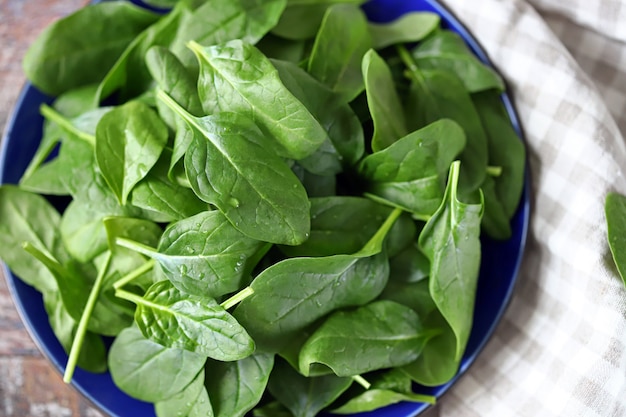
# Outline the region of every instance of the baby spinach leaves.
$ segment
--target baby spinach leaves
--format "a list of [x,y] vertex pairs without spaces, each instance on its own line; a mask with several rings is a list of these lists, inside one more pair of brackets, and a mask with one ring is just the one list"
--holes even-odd
[[[457,343],[455,358],[459,360],[464,350],[470,333],[474,307],[474,301],[481,255],[479,242],[481,217],[483,210],[482,203],[464,203],[458,200],[459,162],[454,162],[450,169],[450,174],[443,203],[426,225],[419,238],[419,246],[430,261],[430,293],[435,303],[456,335]],[[468,297],[459,297],[458,294],[471,295]]]
[[[105,2],[87,7],[47,29],[28,52],[24,68],[37,87],[60,97],[40,110],[46,120],[41,144],[18,186],[0,186],[0,258],[42,293],[53,330],[69,355],[65,378],[69,381],[76,366],[98,373],[109,368],[115,384],[133,397],[154,403],[157,416],[314,416],[321,412],[361,413],[401,401],[432,402],[434,398],[411,392],[412,382],[437,386],[454,377],[470,334],[480,254],[480,232],[505,240],[523,189],[525,153],[499,97],[504,85],[498,75],[475,58],[458,36],[441,28],[437,14],[412,12],[390,23],[368,23],[359,0],[156,0],[151,3],[173,8],[159,15],[122,2]],[[38,193],[65,197],[57,210]],[[607,216],[614,219],[621,203],[607,200]],[[114,337],[107,359],[102,336]],[[620,226],[608,230],[614,237]]]
[[132,101],[113,110],[102,117],[97,127],[95,153],[97,162],[103,176],[116,195],[121,205],[125,205],[129,194],[132,189],[140,180],[144,178],[157,161],[167,141],[167,128],[155,112],[146,105],[137,101]]
[[327,133],[302,103],[298,100],[284,87],[276,70],[270,61],[257,48],[243,41],[235,40],[225,44],[204,48],[197,44],[190,44],[200,63],[200,74],[198,84],[198,89],[203,108],[209,114],[217,112],[235,112],[252,120],[265,132],[275,139],[282,155],[290,158],[301,159],[313,153],[327,138]]
[[217,360],[228,361],[238,360],[250,355],[254,350],[254,343],[243,328],[213,299],[206,297],[198,297],[190,296],[176,289],[168,280],[156,283],[147,290],[143,297],[119,290],[117,295],[137,304],[135,315],[136,322],[144,335],[162,345],[175,348],[188,350]]

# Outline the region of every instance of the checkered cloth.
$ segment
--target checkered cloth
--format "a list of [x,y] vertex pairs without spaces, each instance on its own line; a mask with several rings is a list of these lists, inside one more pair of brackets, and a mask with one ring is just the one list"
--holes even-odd
[[626,416],[626,290],[612,264],[607,244],[603,203],[608,190],[626,193],[626,182],[623,171],[626,165],[626,0],[443,0],[477,38],[507,82],[519,113],[527,142],[532,181],[532,218],[527,251],[513,300],[491,341],[470,370],[439,403],[438,415],[448,417],[568,416]]

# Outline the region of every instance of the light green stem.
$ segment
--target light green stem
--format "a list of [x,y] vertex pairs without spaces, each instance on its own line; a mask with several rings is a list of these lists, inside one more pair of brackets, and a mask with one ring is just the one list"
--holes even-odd
[[129,283],[138,277],[147,272],[155,266],[155,260],[151,259],[141,266],[123,277],[117,281],[113,283],[113,286],[116,290]]
[[151,258],[157,253],[157,249],[151,247],[129,239],[123,238],[115,238],[115,244],[122,247],[129,249],[147,256]]
[[355,256],[364,256],[362,257],[372,256],[382,251],[382,245],[385,237],[399,216],[402,214],[403,210],[400,208],[395,208],[377,231],[361,250],[356,253],[355,252]]
[[410,76],[422,84],[424,80],[421,71],[417,65],[414,59],[404,45],[397,45],[396,48],[402,61],[407,67],[409,71]]
[[46,104],[42,104],[40,107],[40,111],[43,116],[47,119],[56,123],[65,130],[72,133],[81,139],[87,142],[93,146],[95,146],[95,136],[77,129],[70,121],[70,120]]
[[370,389],[371,385],[367,380],[360,375],[354,375],[356,376],[352,376],[352,379],[367,390]]
[[221,307],[227,310],[234,306],[253,294],[254,290],[250,287],[246,287],[222,303],[221,302]]
[[486,171],[489,176],[495,177],[499,177],[502,173],[503,169],[502,166],[488,166]]
[[74,337],[64,375],[63,379],[65,383],[70,383],[74,373],[87,330],[87,326],[100,293],[103,282],[111,260],[111,252],[108,252],[104,265],[100,271],[92,288],[84,310],[79,321],[76,333]]

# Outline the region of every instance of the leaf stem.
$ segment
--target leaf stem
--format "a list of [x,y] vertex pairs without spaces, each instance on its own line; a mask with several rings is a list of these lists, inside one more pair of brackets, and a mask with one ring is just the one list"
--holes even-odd
[[365,246],[354,255],[359,256],[364,256],[362,257],[372,256],[382,251],[382,245],[385,237],[397,219],[404,211],[400,208],[395,208],[377,231],[372,237],[365,245]]
[[95,147],[95,136],[82,131],[76,128],[71,122],[68,118],[61,114],[51,107],[43,103],[40,107],[40,111],[43,116],[47,119],[59,125],[63,129],[75,135],[79,138],[85,141]]
[[127,284],[143,274],[147,272],[155,266],[155,260],[151,259],[138,268],[132,271],[117,281],[112,284],[115,290],[119,289],[123,286]]
[[423,76],[413,57],[412,57],[410,53],[404,45],[396,45],[396,49],[400,57],[403,62],[407,67],[409,71],[409,75],[421,83],[423,83]]
[[367,390],[370,389],[371,385],[371,383],[369,382],[364,378],[360,375],[354,375],[356,376],[352,376],[352,379]]
[[225,310],[227,310],[234,306],[253,294],[254,290],[248,286],[237,293],[220,304]]
[[494,177],[499,177],[502,173],[503,169],[502,166],[487,166],[486,173],[487,171],[487,175]]
[[108,252],[105,262],[100,271],[92,288],[84,310],[81,316],[73,341],[65,370],[63,379],[65,383],[70,383],[76,367],[87,329],[88,323],[90,319],[101,290],[102,284],[108,270],[111,259],[111,252]]
[[156,253],[158,253],[157,249],[151,247],[129,239],[119,237],[115,239],[115,244],[122,247],[129,249],[142,254],[151,258],[153,258]]

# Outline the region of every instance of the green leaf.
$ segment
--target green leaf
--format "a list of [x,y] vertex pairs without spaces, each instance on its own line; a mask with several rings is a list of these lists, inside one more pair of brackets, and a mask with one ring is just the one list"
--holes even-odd
[[105,215],[98,210],[95,206],[82,200],[72,200],[65,210],[63,214],[60,226],[60,231],[63,242],[68,252],[79,262],[88,262],[92,260],[97,256],[105,251],[108,247],[105,228],[103,222]]
[[381,151],[366,156],[362,161],[359,168],[361,175],[371,182],[367,190],[373,194],[419,216],[427,218],[437,209],[443,196],[443,186],[449,165],[465,146],[465,136],[460,126],[452,120],[441,119],[407,135]]
[[378,49],[382,49],[395,44],[400,44],[412,42],[417,42],[422,40],[439,27],[440,22],[440,18],[438,14],[427,12],[408,12],[393,21],[385,23],[369,23],[369,30],[373,40],[373,48]]
[[303,186],[284,161],[267,149],[267,139],[251,120],[241,115],[230,113],[222,113],[195,119],[164,94],[158,95],[182,116],[194,132],[194,140],[185,157],[185,167],[194,192],[203,200],[216,206],[237,229],[251,238],[269,242],[294,245],[302,243],[308,236],[310,229],[310,220],[308,215],[309,203]]
[[513,216],[518,207],[523,192],[525,175],[526,153],[524,144],[513,127],[510,119],[498,92],[494,90],[489,90],[480,93],[472,94],[472,98],[487,136],[488,142],[489,164],[501,168],[501,173],[495,179],[495,193],[502,206],[505,216],[509,219]]
[[605,213],[607,228],[607,237],[610,250],[617,269],[624,282],[626,283],[626,197],[616,192],[612,192],[607,194],[605,201]]
[[252,415],[255,417],[293,417],[293,414],[285,407],[277,401],[272,401],[258,408],[255,408]]
[[117,197],[121,205],[125,205],[128,195],[136,184],[145,177],[152,167],[156,164],[167,141],[168,135],[167,127],[153,110],[141,102],[133,101],[116,108],[103,116],[97,127],[95,153],[98,166],[104,178]]
[[327,10],[331,5],[339,3],[352,3],[358,5],[365,3],[365,0],[287,0],[287,7],[284,11],[275,27],[272,29],[272,33],[287,39],[298,40],[306,40],[312,38],[317,34]]
[[481,225],[486,234],[493,239],[502,240],[506,240],[511,237],[512,231],[507,214],[504,212],[504,208],[497,195],[496,188],[496,181],[492,176],[487,176],[481,187],[485,203],[483,216]]
[[277,361],[271,376],[268,388],[270,393],[282,404],[290,410],[294,417],[316,417],[320,411],[329,405],[351,386],[352,382],[352,378],[342,378],[332,375],[327,375],[316,377],[305,377],[297,372],[287,363],[283,361]]
[[361,258],[351,255],[335,255],[330,257],[312,258],[291,258],[272,265],[261,272],[251,284],[254,294],[247,298],[236,308],[234,315],[250,333],[260,349],[276,352],[303,329],[312,323],[338,308],[361,305],[373,300],[382,290],[387,282],[388,270],[387,257],[382,254]]
[[172,155],[166,148],[160,159],[152,169],[133,189],[130,195],[130,201],[132,205],[151,212],[160,217],[161,221],[166,222],[181,220],[192,216],[209,209],[208,204],[199,199],[192,190],[177,183],[172,181],[168,175],[169,162]]
[[217,297],[238,290],[249,279],[244,274],[249,270],[248,259],[253,257],[262,246],[261,242],[248,238],[236,230],[219,211],[207,211],[172,224],[163,233],[157,250],[131,241],[119,242],[118,243],[151,257],[159,263],[168,279],[178,288],[188,293],[200,296],[210,296]]
[[[137,327],[133,326],[123,330],[114,341],[109,352],[109,362],[110,372],[114,382],[120,389],[132,397],[149,402],[157,402],[166,400],[179,393],[189,385],[203,368],[206,361],[206,357],[184,350],[168,348],[145,338]],[[162,377],[168,375],[167,379]]]
[[456,358],[457,343],[455,334],[439,311],[435,309],[425,316],[424,327],[440,332],[429,340],[419,357],[413,362],[400,368],[404,372],[410,376],[412,380],[425,386],[438,386],[448,382],[458,373],[460,362],[460,358]]
[[457,199],[460,162],[456,161],[451,167],[444,200],[437,211],[426,224],[419,238],[419,247],[428,258],[431,264],[429,286],[431,295],[440,312],[445,318],[454,332],[457,342],[455,360],[460,359],[464,351],[472,326],[475,296],[481,258],[480,225],[483,212],[482,194],[480,204],[463,203]]
[[353,4],[339,4],[330,6],[327,10],[316,38],[308,63],[308,72],[332,90],[340,94],[345,102],[350,102],[364,90],[363,77],[361,71],[361,62],[365,54],[372,46],[372,42],[369,32],[366,16],[360,8]]
[[207,115],[219,112],[234,112],[248,117],[256,123],[266,135],[277,142],[274,147],[283,156],[295,159],[301,159],[312,154],[328,137],[325,131],[320,124],[300,101],[294,97],[282,83],[276,69],[269,60],[254,45],[238,40],[219,45],[204,47],[192,42],[190,47],[196,55],[200,64],[200,72],[198,84],[198,90],[203,107]]
[[331,413],[338,414],[353,414],[371,411],[394,404],[405,401],[421,403],[423,402],[432,404],[436,403],[434,397],[420,394],[406,393],[399,393],[391,390],[377,389],[368,389],[361,394],[351,399],[340,407],[333,409]]
[[362,69],[368,103],[374,126],[374,131],[371,144],[372,150],[376,152],[386,148],[400,138],[405,136],[408,132],[402,106],[390,69],[384,60],[373,50],[369,50],[363,58]]
[[467,138],[465,147],[460,157],[463,171],[461,185],[463,192],[473,192],[482,184],[487,171],[488,153],[487,138],[478,113],[469,95],[458,76],[446,70],[436,69],[431,70],[419,68],[407,52],[403,56],[412,80],[409,95],[405,104],[406,120],[415,122],[408,129],[419,128],[442,118],[448,118],[458,123],[463,129]]
[[246,358],[232,362],[208,361],[205,368],[207,375],[206,388],[213,403],[216,417],[242,417],[258,404],[266,388],[274,363],[274,354],[256,353]]
[[201,370],[193,381],[179,393],[168,399],[155,403],[155,412],[157,417],[169,417],[173,416],[182,417],[213,417],[214,415],[210,399],[205,387],[205,371]]
[[72,14],[53,23],[44,30],[29,48],[25,56],[23,65],[27,78],[41,90],[50,95],[57,95],[74,88],[99,82],[126,47],[142,30],[157,19],[158,15],[127,2],[105,2],[82,8]]
[[363,129],[356,115],[349,105],[342,101],[339,95],[331,91],[305,71],[294,64],[282,61],[272,60],[272,63],[276,68],[282,82],[296,98],[302,102],[328,133],[328,138],[315,153],[298,162],[310,172],[322,175],[332,175],[342,171],[344,165],[354,165],[364,154],[364,139]]
[[[63,347],[65,352],[69,354],[77,330],[78,322],[69,314],[65,308],[58,291],[43,292],[44,307],[48,316],[49,323],[55,335]],[[106,349],[100,336],[91,332],[86,332],[83,342],[83,348],[80,353],[77,364],[79,367],[89,372],[99,373],[107,371]]]
[[434,69],[445,70],[453,73],[462,80],[465,87],[469,92],[476,92],[493,88],[499,91],[504,91],[504,83],[498,74],[491,68],[482,63],[467,46],[460,35],[448,30],[442,30],[435,33],[417,46],[412,53],[418,66],[423,69]]
[[112,93],[119,91],[121,100],[126,100],[137,97],[146,91],[150,86],[152,79],[147,68],[145,57],[148,50],[154,45],[168,46],[173,42],[184,14],[189,13],[187,2],[181,1],[173,10],[145,29],[127,47],[107,73],[99,85],[96,97],[96,103],[100,103],[104,99],[108,98]]
[[232,316],[212,298],[194,296],[183,293],[175,288],[168,280],[155,283],[142,297],[130,296],[118,290],[117,294],[137,304],[135,319],[142,333],[150,339],[164,346],[191,351],[211,358],[223,361],[232,361],[244,358],[253,353],[255,347],[254,342]]
[[365,198],[345,196],[333,196],[320,198],[311,198],[311,230],[309,238],[303,244],[296,246],[281,246],[281,251],[290,257],[303,256],[330,256],[336,254],[349,254],[354,253],[361,249],[376,232],[390,214],[392,209]]
[[250,44],[256,44],[277,23],[286,5],[286,0],[207,0],[192,13],[186,14],[181,20],[177,34],[171,46],[171,50],[178,56],[187,67],[195,64],[193,55],[187,48],[188,41],[194,41],[205,46],[223,44],[230,41],[238,39]]
[[56,209],[43,197],[20,189],[12,185],[1,185],[0,190],[0,258],[9,268],[25,282],[43,293],[56,291],[57,287],[54,278],[45,267],[22,248],[22,242],[28,242],[42,251],[51,253],[57,256],[65,256],[60,234],[59,227],[61,218]]
[[[309,374],[311,365],[318,363],[328,366],[337,376],[352,376],[375,370],[405,365],[415,360],[432,334],[424,330],[417,314],[409,308],[391,301],[380,300],[351,311],[338,311],[329,316],[307,341],[300,352],[299,365],[300,370],[305,376]],[[358,351],[358,355],[353,354]]]

